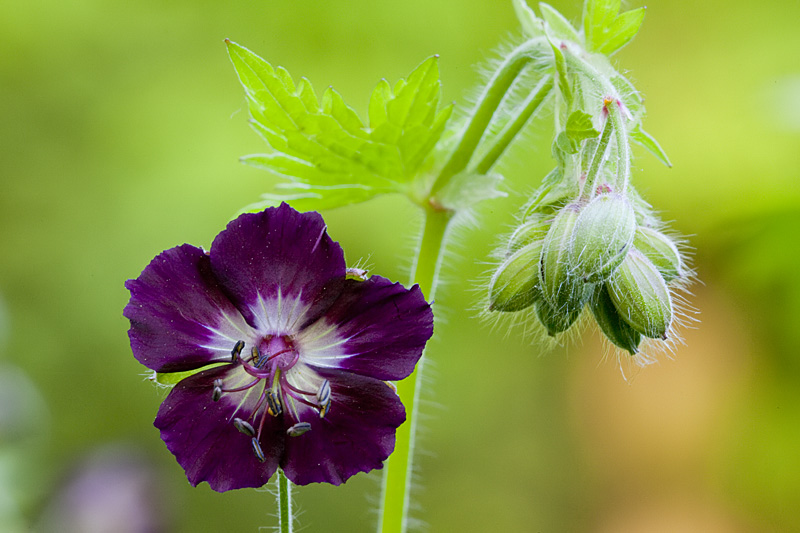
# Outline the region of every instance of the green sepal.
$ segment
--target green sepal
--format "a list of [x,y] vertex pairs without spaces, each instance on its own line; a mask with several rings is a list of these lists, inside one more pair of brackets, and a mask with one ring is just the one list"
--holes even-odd
[[553,309],[560,311],[567,315],[576,307],[584,305],[582,301],[584,286],[584,282],[574,275],[574,269],[569,262],[569,251],[576,222],[579,216],[582,204],[573,203],[562,208],[555,217],[543,242],[540,269],[541,290],[545,299]]
[[165,373],[155,372],[151,375],[150,380],[159,385],[171,387],[175,385],[182,380],[200,372],[224,365],[225,363],[219,363],[205,366],[200,368],[181,372],[173,372]]
[[608,292],[620,316],[632,327],[646,337],[665,339],[673,317],[671,297],[664,279],[650,260],[634,248],[626,256],[624,260],[607,282]]
[[636,232],[636,217],[633,207],[625,196],[614,193],[600,195],[592,199],[582,210],[576,222],[569,248],[569,263],[573,269],[574,274],[588,282],[597,282],[605,280],[622,262],[630,249]]
[[671,168],[672,166],[671,162],[663,149],[657,141],[651,135],[646,132],[638,125],[628,132],[630,140],[642,146],[646,149],[666,166]]
[[496,271],[490,283],[489,294],[489,311],[511,312],[518,311],[528,308],[541,299],[538,288],[538,272],[542,246],[542,241],[538,240],[519,249],[503,262]]
[[509,237],[506,246],[506,256],[511,255],[519,249],[536,241],[544,239],[548,230],[552,217],[543,213],[537,213],[525,219],[514,231]]
[[638,353],[638,347],[642,340],[642,335],[627,323],[619,314],[616,309],[605,285],[598,286],[593,295],[590,304],[595,320],[604,336],[611,342],[618,347],[634,355]]
[[639,227],[636,232],[633,243],[637,250],[650,260],[663,277],[666,283],[683,276],[683,269],[681,255],[676,246],[669,237],[662,233],[653,229],[645,227]]
[[536,16],[534,11],[530,8],[524,0],[513,0],[513,6],[518,19],[526,36],[530,38],[540,37],[544,35],[544,30],[543,21]]
[[539,6],[543,18],[547,24],[550,31],[551,37],[555,37],[559,39],[580,43],[582,42],[578,32],[564,16],[548,4],[540,1]]
[[447,209],[455,211],[470,207],[484,200],[502,197],[506,197],[507,193],[499,189],[503,177],[498,173],[478,174],[468,172],[462,172],[453,177],[444,188],[439,191],[431,201]]

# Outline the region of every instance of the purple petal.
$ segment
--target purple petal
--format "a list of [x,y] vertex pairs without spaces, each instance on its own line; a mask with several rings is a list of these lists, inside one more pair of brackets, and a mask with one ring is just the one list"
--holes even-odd
[[302,324],[322,312],[339,293],[339,286],[345,275],[344,255],[340,246],[327,235],[325,223],[318,213],[299,213],[284,203],[280,207],[268,209],[262,212],[242,215],[228,224],[227,228],[216,237],[210,250],[211,262],[215,274],[246,318],[263,333],[291,333],[297,331]]
[[[329,413],[322,420],[314,409],[304,408],[299,410],[299,422],[311,423],[311,430],[299,437],[287,437],[285,451],[281,465],[288,479],[299,485],[322,482],[340,485],[355,474],[382,468],[382,464],[394,449],[396,428],[405,421],[405,410],[396,393],[388,384],[372,378],[339,372],[330,372],[322,374],[330,381],[332,402]],[[287,418],[288,427],[296,422]]]
[[161,372],[183,371],[198,368],[213,362],[230,360],[230,351],[238,340],[251,341],[254,332],[223,291],[212,272],[208,255],[202,249],[188,245],[183,245],[165,251],[154,258],[137,279],[126,281],[126,287],[131,293],[131,298],[123,313],[131,322],[129,334],[133,353],[137,360],[149,368]]
[[212,489],[219,492],[240,488],[264,486],[275,471],[284,448],[285,430],[282,420],[269,416],[265,419],[260,441],[266,460],[262,463],[258,461],[251,446],[251,438],[239,432],[231,422],[236,415],[247,419],[264,387],[257,385],[245,392],[235,393],[224,393],[216,403],[211,400],[214,379],[221,378],[227,388],[249,378],[239,367],[232,371],[232,366],[228,365],[200,372],[181,381],[172,390],[160,408],[154,424],[161,432],[161,437],[186,472],[189,482],[194,486],[203,481],[208,482]]
[[398,380],[407,377],[413,370],[422,353],[425,344],[433,333],[433,314],[430,306],[425,300],[418,286],[407,289],[380,276],[373,276],[367,281],[348,280],[341,295],[319,320],[302,331],[297,340],[304,362],[318,368],[337,368],[383,380]]

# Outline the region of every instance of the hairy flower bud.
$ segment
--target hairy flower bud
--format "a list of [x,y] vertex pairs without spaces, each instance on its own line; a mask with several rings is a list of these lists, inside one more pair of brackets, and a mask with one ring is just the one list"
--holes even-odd
[[554,336],[558,333],[564,332],[573,325],[580,315],[586,299],[591,292],[591,285],[584,285],[584,292],[579,300],[570,305],[559,308],[554,307],[547,301],[543,299],[537,301],[535,309],[538,320],[545,328],[549,336]]
[[591,308],[596,321],[600,329],[609,341],[620,348],[626,350],[632,355],[638,354],[638,346],[642,339],[642,334],[637,331],[620,316],[611,298],[605,285],[601,285],[596,290],[591,300]]
[[612,193],[600,195],[591,200],[581,212],[576,222],[569,250],[569,261],[574,267],[574,274],[588,282],[597,282],[605,280],[622,262],[631,246],[636,229],[636,220],[634,210],[626,197],[619,194]]
[[647,227],[639,227],[636,232],[634,239],[634,245],[646,258],[650,260],[663,277],[667,283],[683,275],[682,260],[679,252],[676,246],[671,239],[662,233]]
[[[548,305],[539,312],[540,315],[549,316],[556,314],[563,318],[559,323],[570,325],[579,314],[585,302],[585,289],[583,280],[575,277],[568,261],[568,252],[576,221],[579,216],[580,204],[569,204],[558,213],[551,226],[542,244],[542,253],[540,265],[540,286],[544,299]],[[547,322],[554,323],[551,319],[542,323],[551,331],[560,329],[550,327]]]
[[544,238],[549,228],[548,220],[552,217],[542,213],[535,213],[531,215],[519,226],[515,230],[509,238],[506,250],[506,256],[509,256],[521,248]]
[[664,279],[653,264],[634,247],[627,255],[623,262],[610,278],[607,283],[609,295],[620,316],[637,331],[648,337],[666,339],[666,334],[672,319],[672,307],[670,294]]
[[535,302],[538,292],[538,269],[543,241],[539,240],[520,248],[501,264],[490,282],[489,297],[489,310],[505,312],[517,311],[527,308]]

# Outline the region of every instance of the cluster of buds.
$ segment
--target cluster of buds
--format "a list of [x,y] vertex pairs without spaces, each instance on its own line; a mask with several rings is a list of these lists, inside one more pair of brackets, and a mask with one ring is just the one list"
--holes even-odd
[[666,340],[674,319],[673,290],[687,275],[685,264],[673,239],[657,229],[660,225],[643,203],[634,200],[624,191],[614,191],[610,184],[602,184],[591,198],[575,196],[556,205],[547,203],[531,206],[503,248],[501,262],[490,282],[488,311],[509,313],[533,311],[537,320],[551,337],[571,328],[586,307],[590,308],[598,327],[611,343],[633,355],[638,353],[640,343],[646,338]]

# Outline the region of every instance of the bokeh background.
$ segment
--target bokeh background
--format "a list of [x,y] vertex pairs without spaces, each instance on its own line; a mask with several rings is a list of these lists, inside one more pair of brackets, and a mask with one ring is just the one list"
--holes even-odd
[[[432,53],[439,53],[445,98],[461,103],[479,78],[474,68],[519,29],[510,2],[495,0],[307,0],[231,1],[11,0],[0,6],[0,531],[255,531],[275,525],[273,497],[265,491],[244,490],[219,495],[204,485],[193,489],[151,425],[163,394],[144,379],[145,370],[131,357],[122,310],[129,297],[123,281],[136,276],[158,251],[186,242],[207,247],[236,211],[272,187],[270,176],[237,163],[238,156],[263,150],[260,139],[247,127],[244,98],[221,42],[229,37],[321,88],[333,84],[363,116],[371,89],[382,76],[395,81]],[[635,184],[676,230],[689,235],[700,280],[692,300],[700,319],[676,354],[624,380],[613,357],[603,362],[604,348],[594,332],[571,346],[546,353],[527,339],[491,329],[475,318],[476,285],[496,236],[507,230],[523,196],[551,168],[549,119],[537,122],[501,165],[511,196],[488,205],[455,243],[437,305],[442,317],[429,352],[432,370],[426,395],[415,515],[432,531],[746,532],[799,530],[800,518],[800,210],[800,3],[794,0],[682,2],[650,1],[642,33],[615,58],[648,98],[646,128],[660,140],[675,164],[669,170],[643,151],[636,152]],[[351,263],[364,258],[377,273],[405,281],[418,215],[402,198],[386,198],[325,213],[332,237],[342,242]],[[380,472],[355,477],[343,487],[309,486],[295,492],[303,531],[373,532]],[[580,16],[579,2],[554,0],[553,5],[574,20]]]

